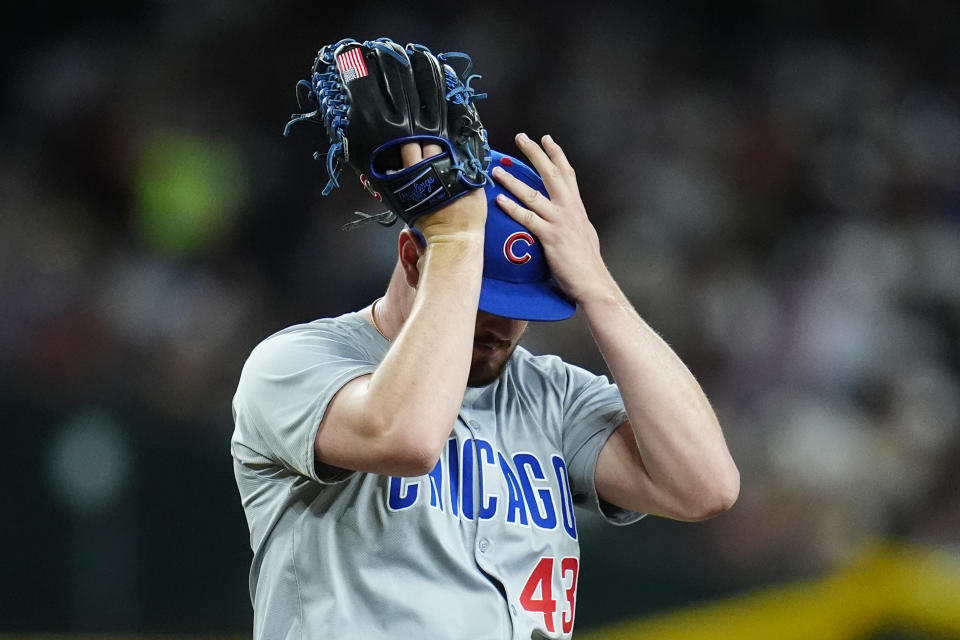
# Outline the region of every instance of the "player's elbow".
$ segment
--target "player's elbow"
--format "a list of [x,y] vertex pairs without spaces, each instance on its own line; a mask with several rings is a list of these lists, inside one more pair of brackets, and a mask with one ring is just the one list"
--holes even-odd
[[731,478],[727,479],[714,490],[711,500],[703,511],[701,519],[708,519],[720,514],[732,508],[735,504],[739,496],[740,486],[739,472],[734,471]]
[[383,468],[390,469],[390,475],[405,477],[414,477],[424,475],[432,471],[440,458],[447,439],[435,437],[411,426],[397,425],[392,430],[392,436],[382,443],[381,452],[382,459],[381,464]]
[[395,470],[391,475],[406,477],[416,477],[431,473],[440,458],[441,451],[432,447],[421,444],[412,443],[405,446],[397,448],[389,453],[389,466]]
[[705,520],[718,515],[732,508],[738,499],[740,490],[740,477],[739,472],[735,467],[725,473],[715,476],[693,496],[687,500],[677,515],[679,519],[692,522]]

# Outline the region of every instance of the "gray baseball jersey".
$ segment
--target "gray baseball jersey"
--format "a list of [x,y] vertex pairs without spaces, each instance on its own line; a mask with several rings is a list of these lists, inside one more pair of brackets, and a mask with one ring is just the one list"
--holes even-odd
[[235,425],[231,451],[254,554],[250,575],[255,638],[469,638],[474,639],[567,638],[572,635],[579,570],[579,547],[574,504],[592,504],[612,523],[627,524],[643,516],[599,501],[594,485],[594,469],[599,452],[613,430],[627,419],[619,392],[607,379],[563,362],[555,356],[535,356],[519,346],[499,379],[483,388],[469,388],[440,460],[427,476],[399,478],[332,468],[314,460],[314,438],[329,401],[346,382],[375,370],[390,344],[356,312],[342,316],[289,327],[256,346],[243,369],[233,406]]

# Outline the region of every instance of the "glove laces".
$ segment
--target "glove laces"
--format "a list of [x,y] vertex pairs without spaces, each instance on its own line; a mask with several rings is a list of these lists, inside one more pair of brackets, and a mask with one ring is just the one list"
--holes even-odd
[[[283,135],[288,136],[293,126],[304,121],[322,122],[333,142],[324,155],[318,151],[313,154],[314,159],[319,160],[325,156],[328,181],[322,191],[324,197],[340,185],[339,180],[344,159],[345,145],[345,130],[349,123],[348,111],[349,107],[333,53],[339,46],[356,41],[350,39],[344,39],[334,44],[326,46],[319,51],[313,66],[314,71],[310,81],[300,80],[297,84],[297,95],[302,109],[305,105],[317,107],[308,113],[293,114],[284,129]],[[390,48],[379,43],[385,50]]]
[[392,226],[398,218],[397,214],[390,210],[388,210],[375,214],[370,214],[360,211],[354,211],[355,219],[341,226],[341,230],[348,231],[364,226],[370,223],[375,222],[383,226]]

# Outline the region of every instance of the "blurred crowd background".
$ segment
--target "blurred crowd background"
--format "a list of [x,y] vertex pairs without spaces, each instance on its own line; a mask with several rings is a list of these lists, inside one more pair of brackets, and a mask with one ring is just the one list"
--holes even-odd
[[[379,206],[349,180],[328,198],[320,197],[326,171],[310,154],[327,146],[304,125],[285,140],[280,131],[297,107],[293,91],[320,46],[346,37],[382,37],[471,53],[488,98],[478,104],[494,147],[514,154],[513,133],[552,134],[571,158],[610,269],[637,308],[690,365],[713,401],[742,474],[742,496],[732,512],[695,526],[650,518],[628,529],[607,527],[581,512],[584,563],[577,614],[579,629],[829,573],[879,537],[960,554],[960,9],[953,1],[522,4],[229,2],[225,0],[156,1],[142,3],[16,4],[4,21],[0,131],[0,410],[5,440],[0,631],[249,632],[252,617],[246,579],[251,550],[229,458],[230,402],[243,361],[256,342],[283,326],[362,307],[382,291],[395,257],[396,230],[373,225],[341,232],[354,210],[376,213]],[[535,352],[554,352],[600,373],[606,370],[579,315],[568,322],[533,326],[525,344]]]

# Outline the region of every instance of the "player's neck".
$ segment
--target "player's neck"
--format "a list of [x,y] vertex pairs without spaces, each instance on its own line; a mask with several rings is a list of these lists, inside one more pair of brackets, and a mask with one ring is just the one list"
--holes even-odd
[[378,321],[377,310],[378,304],[384,300],[383,296],[379,297],[370,305],[370,317],[374,326],[381,335],[383,337],[391,342],[391,338],[388,338],[379,320]]

